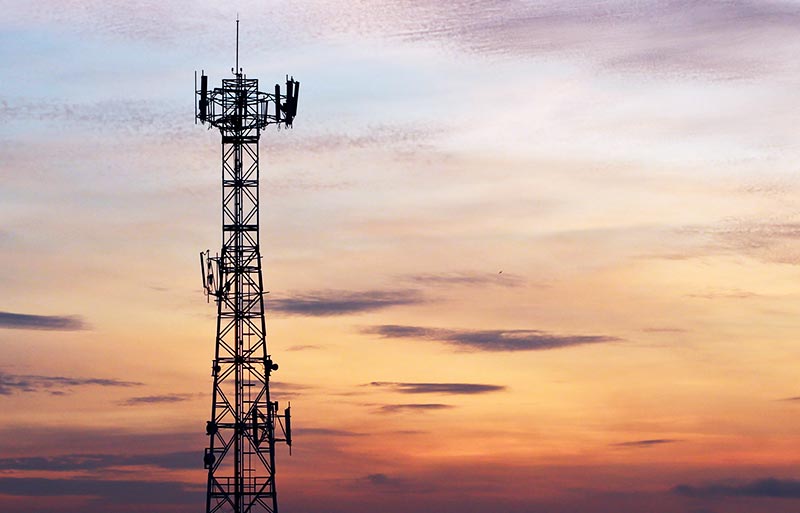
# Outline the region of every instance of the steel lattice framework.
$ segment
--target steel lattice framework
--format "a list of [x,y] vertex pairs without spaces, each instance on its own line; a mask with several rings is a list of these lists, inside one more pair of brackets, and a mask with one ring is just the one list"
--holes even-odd
[[208,473],[206,512],[245,513],[278,513],[275,479],[275,443],[284,442],[291,446],[290,407],[280,412],[278,402],[272,400],[269,387],[270,375],[279,368],[272,360],[267,348],[263,282],[259,238],[259,141],[262,129],[271,124],[290,126],[296,113],[299,83],[287,77],[285,95],[281,95],[280,87],[276,84],[274,94],[258,91],[258,79],[247,79],[238,66],[238,40],[237,36],[237,66],[232,79],[222,79],[222,86],[209,91],[205,74],[201,75],[201,88],[196,90],[197,103],[196,120],[220,130],[222,139],[222,246],[220,254],[201,253],[201,269],[206,295],[215,299],[218,313],[215,357],[212,363],[213,393],[211,416],[206,426],[210,446],[205,449],[204,463]]

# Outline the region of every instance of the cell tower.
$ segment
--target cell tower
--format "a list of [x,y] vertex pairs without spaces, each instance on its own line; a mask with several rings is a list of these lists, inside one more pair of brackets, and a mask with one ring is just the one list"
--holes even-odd
[[269,386],[270,374],[278,369],[267,349],[263,283],[259,239],[259,142],[261,131],[271,124],[291,126],[297,110],[299,82],[287,77],[285,95],[276,83],[274,93],[259,92],[257,79],[249,79],[238,66],[239,22],[237,18],[236,37],[236,67],[232,69],[234,78],[222,80],[222,86],[209,91],[207,76],[202,71],[199,90],[195,78],[196,120],[220,130],[222,139],[222,249],[213,257],[209,251],[200,253],[201,271],[206,296],[214,299],[218,310],[215,355],[212,363],[213,391],[211,416],[205,427],[210,445],[205,449],[204,466],[208,471],[206,512],[255,513],[278,513],[275,479],[275,443],[284,442],[291,448],[290,407],[280,412],[278,402],[271,399]]

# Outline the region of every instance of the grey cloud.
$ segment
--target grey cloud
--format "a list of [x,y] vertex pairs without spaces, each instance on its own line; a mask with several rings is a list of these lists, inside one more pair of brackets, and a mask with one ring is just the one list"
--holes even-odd
[[72,124],[87,127],[102,125],[124,134],[151,135],[155,133],[172,137],[190,133],[191,128],[178,123],[183,111],[168,103],[154,105],[152,101],[144,103],[140,101],[116,99],[112,101],[105,101],[81,103],[71,103],[67,101],[42,100],[38,99],[33,100],[16,98],[12,100],[0,100],[0,116],[9,121],[36,121],[45,123]]
[[392,482],[392,479],[385,474],[379,473],[371,474],[366,477],[367,481],[374,485],[378,485],[380,486],[388,484]]
[[392,307],[420,304],[425,301],[419,292],[412,290],[377,290],[357,292],[336,290],[324,290],[298,294],[289,298],[271,299],[268,304],[267,309],[287,315],[322,316],[331,316],[364,313]]
[[325,428],[294,428],[293,430],[295,434],[302,435],[320,436],[327,437],[355,437],[368,436],[364,433],[362,433],[344,430]]
[[427,493],[435,490],[434,484],[430,481],[423,482],[419,480],[411,478],[393,476],[381,472],[369,474],[360,479],[355,483],[356,487],[361,488],[365,485],[377,491],[391,493],[401,493],[405,494],[414,493]]
[[311,385],[308,385],[296,383],[290,383],[279,381],[274,381],[270,380],[270,389],[274,392],[278,392],[282,394],[289,394],[298,395],[302,394],[306,390],[315,388]]
[[706,247],[700,249],[700,254],[721,254],[729,253],[746,255],[764,262],[794,264],[800,263],[800,223],[782,220],[770,221],[758,221],[742,219],[731,219],[715,225],[686,227],[680,230],[684,233],[702,236],[707,239]]
[[400,393],[412,394],[433,393],[461,395],[473,395],[506,390],[505,386],[485,384],[457,383],[415,383],[393,382],[371,382],[370,385],[376,387],[389,387]]
[[[686,0],[663,2],[652,0],[640,2],[609,1],[605,2],[472,2],[464,0],[442,4],[425,0],[404,3],[406,17],[401,21],[407,30],[397,35],[406,39],[450,42],[471,52],[519,57],[558,54],[583,57],[602,68],[666,74],[691,74],[721,78],[749,77],[769,71],[783,71],[786,67],[784,57],[796,48],[794,42],[800,34],[800,6],[786,2],[739,1],[735,2],[697,2]],[[765,54],[763,47],[775,50]]]
[[295,345],[290,347],[285,350],[290,351],[300,351],[309,350],[322,349],[322,347],[318,345],[310,344],[302,344],[300,345]]
[[154,466],[166,469],[191,469],[198,468],[202,459],[201,451],[186,451],[157,454],[131,455],[97,454],[74,454],[45,457],[32,457],[4,458],[0,459],[0,470],[45,471],[71,471],[82,470],[91,471],[105,469],[112,467],[145,466]]
[[[696,2],[692,0],[573,2],[551,0],[528,2],[453,0],[413,0],[401,2],[377,0],[369,3],[311,2],[296,10],[254,10],[243,29],[249,52],[255,55],[284,46],[287,41],[322,40],[343,32],[364,37],[365,33],[402,41],[439,43],[468,52],[497,56],[530,57],[561,55],[588,60],[600,68],[619,69],[648,73],[689,74],[724,78],[748,76],[786,69],[800,31],[800,7],[792,2],[751,0]],[[196,44],[200,33],[208,48],[224,48],[229,39],[207,28],[217,12],[211,5],[191,4],[192,16],[187,17],[184,3],[145,2],[131,6],[114,3],[98,3],[89,9],[58,2],[46,3],[36,9],[16,2],[6,18],[38,27],[48,23],[74,31],[168,44],[170,48]],[[255,36],[261,26],[272,26],[272,37]]]
[[[37,424],[18,425],[11,424],[0,427],[0,454],[9,457],[27,457],[33,454],[59,454],[66,447],[76,453],[95,454],[99,453],[114,454],[122,447],[134,447],[143,454],[170,453],[179,450],[190,451],[207,444],[207,437],[202,429],[193,431],[139,432],[132,432],[123,428],[110,430],[102,428],[94,428],[83,426],[64,425],[57,427],[48,427]],[[25,437],[20,437],[20,433],[24,433]]]
[[427,411],[436,411],[454,408],[452,405],[436,403],[412,403],[408,404],[390,404],[382,405],[379,410],[382,413],[396,413],[406,411],[416,411],[420,412]]
[[768,498],[781,498],[796,499],[800,498],[800,481],[796,480],[774,478],[770,477],[749,482],[740,483],[728,482],[715,483],[698,486],[682,484],[671,489],[674,493],[685,496],[702,498],[711,497],[745,497]]
[[646,448],[660,445],[676,443],[680,440],[670,439],[648,439],[646,440],[642,440],[630,441],[613,444],[613,446],[619,447],[640,448]]
[[74,331],[88,329],[85,323],[79,316],[66,316],[23,314],[0,311],[0,328],[11,329],[45,330],[58,331]]
[[16,375],[0,373],[0,395],[9,395],[22,392],[34,392],[46,390],[53,394],[59,395],[64,393],[64,389],[68,389],[72,387],[89,386],[114,387],[121,387],[125,388],[143,385],[143,383],[113,379],[97,378],[77,378],[58,376],[24,375]]
[[123,405],[129,406],[133,406],[145,404],[150,404],[173,403],[186,401],[198,395],[196,394],[165,394],[161,395],[139,396],[130,398],[122,402]]
[[163,481],[154,482],[150,481],[87,479],[20,478],[10,477],[0,477],[0,494],[37,497],[46,496],[89,496],[94,498],[95,507],[104,504],[175,504],[199,502],[202,498],[202,491],[189,491],[185,485],[179,482]]
[[451,273],[427,273],[410,275],[403,277],[403,279],[422,285],[447,286],[451,285],[455,286],[466,285],[480,286],[489,285],[495,285],[509,287],[515,287],[523,285],[525,281],[522,277],[511,273],[499,273],[495,272],[489,273],[467,272],[453,272]]
[[503,351],[524,351],[547,350],[574,346],[604,343],[617,342],[622,340],[616,337],[601,335],[563,335],[553,334],[538,330],[456,330],[397,325],[380,325],[363,329],[365,333],[378,335],[383,338],[408,338],[437,341],[449,344],[465,350],[474,350],[498,352]]

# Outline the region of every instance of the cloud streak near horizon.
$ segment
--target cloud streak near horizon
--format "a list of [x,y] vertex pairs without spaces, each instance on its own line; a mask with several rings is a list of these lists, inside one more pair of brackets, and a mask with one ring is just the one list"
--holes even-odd
[[680,440],[670,439],[648,439],[646,440],[639,440],[623,442],[613,444],[611,445],[617,447],[638,448],[647,448],[662,445],[676,443]]
[[416,290],[376,290],[355,292],[338,290],[324,290],[297,294],[287,298],[270,299],[268,303],[268,310],[285,315],[312,316],[334,316],[366,313],[398,306],[419,305],[427,300]]
[[89,329],[82,317],[76,316],[41,315],[31,314],[22,314],[2,311],[0,314],[0,328],[8,329],[31,330],[68,331],[75,331]]
[[407,403],[405,404],[386,404],[381,406],[378,410],[379,413],[396,413],[413,411],[414,412],[422,412],[439,411],[454,408],[452,405],[439,403]]
[[55,456],[7,458],[0,458],[0,470],[37,471],[69,472],[83,470],[92,471],[116,467],[145,466],[153,466],[168,469],[193,469],[198,467],[199,456],[197,451],[181,451],[156,454],[128,455],[106,454],[71,454]]
[[403,279],[422,285],[444,286],[451,285],[455,286],[468,285],[480,286],[487,285],[496,285],[506,287],[517,287],[522,285],[526,282],[521,276],[510,273],[499,273],[495,272],[491,273],[467,272],[453,272],[449,273],[423,273],[404,276]]
[[674,487],[672,491],[679,495],[698,498],[729,497],[779,498],[788,499],[800,499],[800,481],[791,479],[780,479],[771,477],[748,482],[721,482],[698,486],[682,484]]
[[103,479],[69,478],[0,477],[0,494],[35,497],[76,496],[87,496],[92,498],[92,505],[96,508],[106,504],[125,505],[162,504],[189,504],[202,499],[203,494],[200,490],[188,492],[185,483],[170,481],[114,480]]
[[64,393],[73,387],[91,386],[128,388],[144,385],[140,382],[103,378],[79,378],[59,376],[27,375],[21,375],[7,374],[0,372],[0,396],[18,393],[27,393],[45,390],[57,395]]
[[599,335],[568,335],[554,334],[538,330],[459,330],[398,325],[379,325],[362,329],[362,333],[377,335],[382,338],[393,339],[412,339],[442,342],[466,351],[512,352],[517,351],[539,351],[595,344],[620,342],[622,339],[613,336]]
[[167,394],[143,396],[132,397],[121,402],[122,405],[129,406],[160,404],[167,404],[187,401],[202,394],[192,394],[186,393],[180,394],[177,393],[173,394]]
[[506,390],[506,386],[483,384],[459,383],[415,383],[393,382],[371,382],[369,385],[373,387],[381,387],[390,388],[397,392],[407,394],[425,394],[432,393],[458,395],[475,395]]

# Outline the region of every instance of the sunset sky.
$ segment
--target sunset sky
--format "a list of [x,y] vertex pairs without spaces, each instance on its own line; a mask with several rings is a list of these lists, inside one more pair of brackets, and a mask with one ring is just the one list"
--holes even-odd
[[272,385],[277,400],[293,404],[294,448],[278,453],[277,486],[282,513],[796,513],[800,507],[800,143],[800,2],[780,1],[333,0],[251,1],[131,0],[0,0],[0,407],[0,511],[11,513],[189,513],[203,510],[206,474],[201,463],[209,412],[216,309],[203,297],[197,253],[220,246],[220,133],[193,123],[193,73],[204,69],[213,86],[232,75],[236,13],[241,17],[240,65],[267,90],[290,74],[303,83],[295,128],[262,134],[262,246],[270,351],[280,366]]

